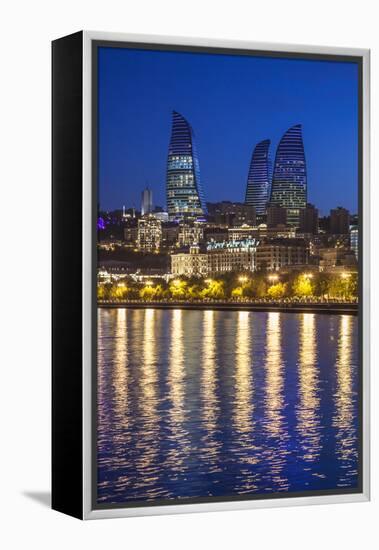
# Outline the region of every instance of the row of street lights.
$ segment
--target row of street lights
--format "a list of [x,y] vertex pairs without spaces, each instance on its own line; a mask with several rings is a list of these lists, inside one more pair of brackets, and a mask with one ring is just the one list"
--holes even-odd
[[[275,282],[279,281],[279,274],[270,274],[267,278],[271,283],[275,283]],[[249,276],[242,275],[238,277],[238,281],[243,284],[247,283],[249,280]],[[341,272],[341,279],[347,279],[351,277],[351,274],[346,272]],[[304,273],[303,276],[306,279],[312,279],[314,275],[311,273]],[[181,279],[174,279],[173,284],[178,287],[181,283]],[[152,280],[145,281],[145,285],[150,287],[154,284]],[[209,285],[213,283],[213,279],[207,278],[204,282]],[[117,287],[125,287],[125,283],[119,283]]]

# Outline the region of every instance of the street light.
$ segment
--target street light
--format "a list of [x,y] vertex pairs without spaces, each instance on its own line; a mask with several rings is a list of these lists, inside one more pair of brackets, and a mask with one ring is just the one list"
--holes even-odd
[[244,283],[246,283],[248,281],[248,277],[246,276],[241,276],[238,278],[239,282]]

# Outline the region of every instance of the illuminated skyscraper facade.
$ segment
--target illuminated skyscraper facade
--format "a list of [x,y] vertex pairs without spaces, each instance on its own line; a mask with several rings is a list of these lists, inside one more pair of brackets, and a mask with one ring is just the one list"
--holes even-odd
[[269,155],[270,140],[264,140],[257,144],[253,151],[248,175],[245,199],[245,203],[254,207],[257,217],[262,216],[266,213],[266,208],[269,197],[271,170],[271,161]]
[[195,219],[204,216],[207,212],[200,177],[200,171],[198,158],[193,129],[185,118],[180,114],[173,111],[171,140],[169,146],[167,166],[166,192],[167,202],[167,208],[170,220],[191,219]]
[[270,204],[286,208],[287,212],[287,224],[298,226],[300,217],[300,210],[306,207],[307,201],[307,178],[306,165],[302,135],[302,129],[301,125],[295,125],[288,130],[283,136],[278,146],[275,159],[273,179],[271,190]]

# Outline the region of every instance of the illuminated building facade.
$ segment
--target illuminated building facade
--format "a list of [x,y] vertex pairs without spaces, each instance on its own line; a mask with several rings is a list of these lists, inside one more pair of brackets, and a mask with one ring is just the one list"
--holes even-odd
[[207,211],[201,183],[199,163],[193,129],[185,118],[180,114],[174,111],[172,121],[172,130],[168,153],[167,168],[166,190],[167,208],[170,220],[191,219],[195,219],[206,215]]
[[207,250],[202,252],[198,246],[191,246],[189,253],[179,253],[171,255],[171,270],[173,275],[178,276],[215,276],[223,273],[243,271],[255,271],[255,253],[258,243],[255,239],[246,241],[234,242],[213,243],[207,246]]
[[228,231],[228,241],[242,241],[247,239],[256,238],[259,234],[259,229],[256,227],[246,225],[242,225],[244,226],[229,228]]
[[260,224],[259,226],[255,227],[246,226],[231,228],[228,229],[228,240],[237,241],[248,239],[252,239],[275,238],[279,237],[288,238],[292,238],[296,237],[296,228],[289,226],[283,226],[269,227],[265,224]]
[[157,252],[161,249],[162,241],[162,225],[161,221],[156,219],[153,215],[149,214],[142,217],[138,220],[137,245],[138,250],[146,252]]
[[134,220],[132,220],[132,221],[126,224],[124,228],[124,244],[129,248],[135,248],[137,244],[138,234],[138,222]]
[[255,271],[255,247],[241,246],[237,246],[227,249],[221,249],[209,251],[207,255],[208,263],[208,276],[215,276],[223,273],[245,271]]
[[359,243],[359,238],[358,227],[354,226],[350,229],[350,243],[351,249],[354,253],[357,260],[358,260],[359,256],[358,257]]
[[182,221],[179,225],[178,240],[178,246],[181,247],[189,246],[198,244],[203,241],[204,237],[204,223],[195,221],[191,222]]
[[300,210],[306,207],[307,201],[307,175],[301,124],[289,128],[283,136],[278,146],[275,159],[273,178],[271,190],[270,204],[282,207],[286,209],[286,223],[290,225],[298,226],[300,218]]
[[258,143],[254,149],[252,155],[248,175],[245,199],[245,203],[255,208],[256,216],[261,216],[265,215],[267,204],[269,197],[271,170],[271,160],[269,156],[269,152],[270,140],[265,140]]
[[208,276],[208,258],[206,253],[202,253],[197,245],[190,248],[189,253],[178,253],[171,255],[171,271],[174,276],[203,277]]
[[152,215],[163,223],[167,223],[169,220],[168,213],[164,211],[153,211]]

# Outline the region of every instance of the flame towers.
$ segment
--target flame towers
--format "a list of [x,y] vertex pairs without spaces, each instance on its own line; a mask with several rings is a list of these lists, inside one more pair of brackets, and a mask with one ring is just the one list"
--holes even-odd
[[301,125],[295,125],[287,130],[283,136],[278,146],[276,154],[270,201],[270,205],[284,207],[287,212],[287,223],[298,227],[300,214],[300,209],[305,208],[307,201],[307,178],[305,157]]
[[257,144],[253,151],[248,175],[245,199],[245,203],[254,207],[256,212],[257,216],[261,216],[265,215],[267,203],[269,199],[269,195],[271,168],[271,161],[269,155],[270,140],[264,140]]
[[166,191],[167,207],[170,220],[187,218],[188,219],[200,217],[206,214],[206,206],[201,184],[199,164],[193,130],[189,123],[182,115],[177,112],[173,111],[172,120],[172,130],[168,153],[167,168]]

